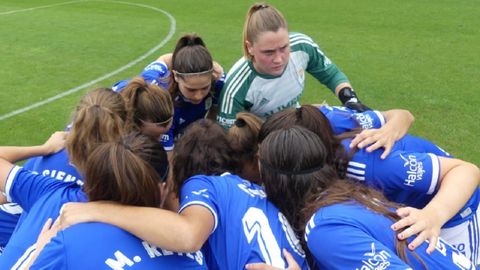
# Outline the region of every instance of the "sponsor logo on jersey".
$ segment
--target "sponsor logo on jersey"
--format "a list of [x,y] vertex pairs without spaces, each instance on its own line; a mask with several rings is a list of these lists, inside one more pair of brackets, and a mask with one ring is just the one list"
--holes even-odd
[[422,180],[424,175],[425,171],[423,168],[423,162],[417,160],[417,157],[414,155],[407,155],[409,156],[405,157],[402,155],[399,156],[405,161],[404,166],[406,170],[406,177],[404,180],[404,185],[409,186],[414,186],[416,182]]
[[362,265],[360,268],[356,268],[356,270],[382,270],[387,269],[390,265],[391,264],[389,260],[391,256],[387,251],[383,250],[377,251],[374,243],[371,243],[371,252],[368,252],[364,254],[365,257],[366,258],[362,259]]
[[232,126],[234,124],[235,120],[236,119],[229,119],[224,117],[218,116],[217,117],[217,122],[223,126]]
[[357,122],[362,129],[368,129],[373,128],[373,119],[370,115],[366,114],[362,114],[358,113],[360,114],[354,114],[354,116]]
[[267,98],[262,98],[262,99],[259,104],[259,106],[262,106],[268,103],[270,100],[266,99]]

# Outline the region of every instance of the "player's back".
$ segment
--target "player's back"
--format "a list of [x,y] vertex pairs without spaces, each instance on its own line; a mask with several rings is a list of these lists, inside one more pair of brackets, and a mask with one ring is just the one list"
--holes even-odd
[[159,248],[150,244],[115,226],[103,223],[85,223],[75,225],[63,231],[59,231],[56,237],[52,238],[51,242],[46,246],[30,269],[68,269],[73,270],[88,269],[199,269],[207,269],[205,265],[203,254],[199,251],[195,253],[178,253]]
[[286,267],[282,253],[283,247],[291,253],[302,268],[306,268],[303,252],[295,235],[286,219],[273,204],[268,201],[262,188],[237,176],[229,174],[224,174],[220,176],[205,176],[201,175],[192,177],[183,184],[181,195],[181,209],[193,205],[203,205],[211,211],[215,219],[214,229],[207,242],[206,248],[207,258],[211,259],[208,263],[209,269],[243,269],[246,263],[263,262],[282,268]]

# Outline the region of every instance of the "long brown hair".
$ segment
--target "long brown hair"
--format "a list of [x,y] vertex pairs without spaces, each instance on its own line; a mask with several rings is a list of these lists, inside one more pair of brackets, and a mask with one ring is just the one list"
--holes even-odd
[[99,88],[91,91],[82,97],[73,115],[72,127],[66,141],[66,148],[70,160],[79,170],[83,174],[85,167],[85,163],[92,152],[100,142],[118,141],[124,133],[124,127],[127,114],[124,101],[119,94],[108,88]]
[[[183,36],[178,40],[172,56],[172,71],[173,69],[169,90],[172,100],[176,101],[176,97],[180,95],[180,91],[178,85],[174,77],[184,78],[191,75],[199,76],[208,75],[212,76],[213,68],[213,59],[204,42],[197,34],[193,33],[194,34],[187,34]],[[212,79],[212,85],[209,91],[213,91],[213,76]]]
[[227,133],[227,137],[238,161],[239,165],[236,170],[237,174],[244,178],[256,183],[260,181],[260,178],[258,174],[258,164],[257,159],[258,143],[257,139],[263,120],[251,113],[244,112],[237,113],[234,125],[229,128]]
[[252,60],[253,56],[249,52],[246,43],[247,41],[252,44],[255,43],[258,37],[261,33],[269,31],[273,32],[277,32],[281,28],[288,30],[288,25],[284,17],[281,12],[271,5],[264,3],[256,3],[250,7],[247,13],[243,29],[243,45],[244,55],[247,59]]
[[160,203],[160,195],[158,185],[159,181],[165,181],[168,169],[168,159],[161,143],[139,133],[135,132],[126,135],[121,141],[113,142],[108,142],[101,144],[91,153],[86,164],[84,190],[90,201],[109,200],[128,205],[158,207]]
[[262,126],[259,135],[258,140],[260,144],[268,134],[275,130],[283,128],[288,128],[297,125],[304,127],[315,133],[320,137],[326,148],[327,154],[327,163],[336,165],[337,169],[339,169],[339,174],[343,176],[349,158],[341,143],[341,140],[334,135],[333,130],[328,120],[322,112],[317,107],[310,105],[303,105],[298,108],[289,108],[274,114],[269,118],[265,122]]
[[201,119],[188,126],[179,143],[176,144],[173,155],[173,167],[172,171],[174,182],[174,191],[179,196],[180,189],[186,179],[194,175],[200,174],[211,175],[219,175],[228,171],[233,172],[237,162],[233,159],[234,153],[227,139],[225,130],[215,122],[209,119]]
[[126,106],[128,113],[126,129],[130,131],[133,130],[140,130],[140,128],[143,124],[142,121],[148,121],[156,123],[163,123],[162,126],[167,127],[172,120],[173,114],[173,102],[168,92],[153,84],[147,84],[141,75],[131,79],[125,88],[120,92],[126,103]]
[[[334,167],[328,163],[328,151],[318,135],[303,127],[297,126],[274,131],[265,137],[259,148],[260,171],[263,179],[268,199],[278,207],[287,218],[297,232],[303,234],[306,223],[318,209],[330,205],[355,201],[373,211],[382,215],[394,221],[399,220],[399,216],[390,209],[399,207],[399,205],[389,202],[380,192],[361,184],[356,183],[346,179],[339,178]],[[408,264],[407,255],[406,241],[396,240],[396,253]],[[422,263],[424,262],[416,256]]]

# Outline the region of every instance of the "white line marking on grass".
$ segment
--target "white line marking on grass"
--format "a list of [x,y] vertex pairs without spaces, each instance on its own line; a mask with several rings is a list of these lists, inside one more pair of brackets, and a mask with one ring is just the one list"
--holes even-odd
[[[162,13],[168,17],[170,21],[170,28],[166,37],[158,44],[147,52],[136,59],[121,67],[113,71],[86,83],[63,92],[59,94],[17,110],[8,113],[0,116],[0,121],[4,120],[25,112],[52,102],[76,92],[119,73],[135,65],[142,61],[159,49],[163,47],[172,37],[176,29],[176,20],[171,14],[161,9],[147,5],[120,1],[101,1],[104,2],[118,3],[141,7],[153,10]],[[43,6],[8,12],[0,13],[0,15],[13,14],[13,13],[36,10],[37,9],[82,2],[86,1],[71,1],[47,6]]]

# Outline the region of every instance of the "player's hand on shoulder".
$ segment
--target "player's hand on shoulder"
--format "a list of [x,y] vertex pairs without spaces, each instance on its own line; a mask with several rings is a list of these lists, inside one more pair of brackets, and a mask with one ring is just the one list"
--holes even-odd
[[416,235],[415,239],[408,244],[409,250],[414,250],[424,242],[428,240],[428,244],[427,253],[431,253],[434,251],[437,244],[441,228],[443,226],[437,210],[426,207],[422,209],[419,209],[411,207],[403,207],[396,210],[397,214],[402,218],[390,227],[395,231],[399,232],[397,236],[400,241]]
[[61,150],[65,147],[66,135],[67,137],[68,132],[62,131],[58,131],[53,133],[50,137],[43,145],[45,149],[45,153],[46,155],[51,154],[53,154]]
[[60,211],[59,221],[59,225],[62,230],[70,226],[81,223],[98,221],[97,215],[98,217],[100,210],[98,206],[104,202],[97,201],[95,202],[89,202],[85,203],[73,202],[65,203],[62,207]]
[[350,144],[350,148],[362,148],[366,147],[366,152],[372,152],[380,148],[385,148],[380,158],[384,159],[387,157],[395,143],[398,136],[396,131],[384,126],[378,129],[368,129],[364,130],[355,136]]
[[213,62],[213,73],[212,75],[214,80],[220,80],[222,78],[224,71],[222,67],[218,62],[214,61]]

